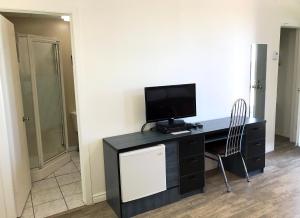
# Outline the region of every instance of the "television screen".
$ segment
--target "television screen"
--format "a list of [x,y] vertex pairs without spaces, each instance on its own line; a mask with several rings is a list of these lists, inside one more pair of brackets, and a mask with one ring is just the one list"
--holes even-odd
[[146,117],[146,122],[152,122],[165,120],[172,119],[196,116],[196,84],[185,84],[183,85],[162,86],[154,87],[146,87],[145,90]]

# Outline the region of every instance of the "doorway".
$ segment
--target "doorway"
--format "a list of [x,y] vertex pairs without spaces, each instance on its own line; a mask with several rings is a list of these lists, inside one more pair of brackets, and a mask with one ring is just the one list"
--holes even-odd
[[26,204],[23,205],[23,217],[44,217],[52,215],[84,205],[82,198],[79,147],[77,129],[77,120],[75,102],[73,70],[71,43],[70,25],[68,16],[57,16],[47,15],[0,12],[3,16],[13,24],[16,35],[16,40],[19,68],[19,74],[24,114],[23,120],[26,128],[27,144],[30,162],[32,186],[31,192],[28,196]]
[[278,71],[277,90],[276,113],[275,136],[275,149],[279,149],[288,146],[294,146],[296,141],[297,129],[297,108],[298,102],[297,83],[297,68],[295,67],[297,63],[297,29],[293,28],[281,28],[280,47],[280,53]]

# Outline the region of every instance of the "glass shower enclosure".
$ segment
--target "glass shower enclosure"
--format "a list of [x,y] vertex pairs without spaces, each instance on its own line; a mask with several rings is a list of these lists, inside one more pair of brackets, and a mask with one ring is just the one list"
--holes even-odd
[[31,168],[41,168],[50,161],[59,156],[67,152],[66,120],[62,79],[60,59],[60,48],[59,41],[39,36],[18,34],[17,38],[18,54],[20,70],[19,69],[22,92],[22,96],[24,111],[24,121],[26,125],[26,129]]

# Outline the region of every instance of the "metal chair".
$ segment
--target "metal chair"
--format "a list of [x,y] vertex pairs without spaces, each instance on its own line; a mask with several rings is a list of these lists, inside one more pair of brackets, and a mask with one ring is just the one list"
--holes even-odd
[[236,154],[238,153],[241,158],[245,172],[246,176],[248,182],[250,182],[248,173],[246,165],[243,157],[241,151],[241,147],[243,136],[246,119],[247,107],[245,100],[241,99],[237,99],[234,104],[231,113],[231,117],[229,127],[229,132],[227,138],[226,145],[219,144],[208,146],[205,151],[216,156],[217,160],[211,157],[208,158],[218,161],[218,166],[221,166],[222,171],[225,183],[227,188],[227,192],[231,192],[231,188],[228,182],[224,168],[223,164],[222,159]]

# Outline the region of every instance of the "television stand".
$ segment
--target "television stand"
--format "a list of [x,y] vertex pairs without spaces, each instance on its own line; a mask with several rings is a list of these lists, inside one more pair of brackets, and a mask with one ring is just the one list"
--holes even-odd
[[185,130],[187,129],[186,124],[184,120],[180,120],[170,119],[167,121],[160,121],[156,123],[156,127],[157,131],[167,134],[168,133],[176,132]]

